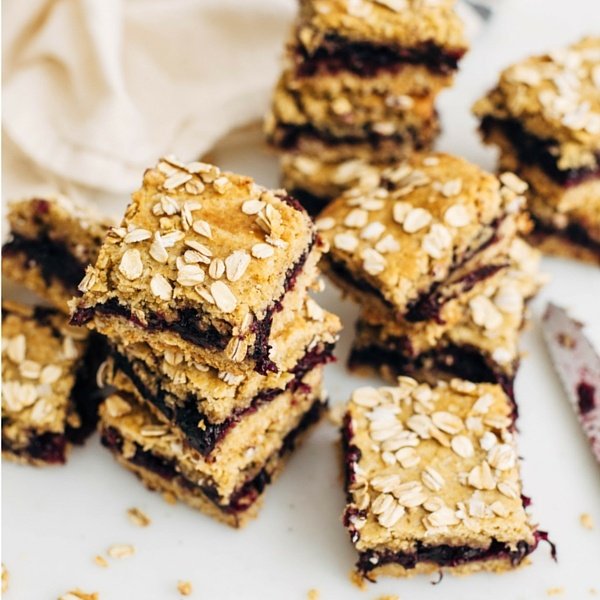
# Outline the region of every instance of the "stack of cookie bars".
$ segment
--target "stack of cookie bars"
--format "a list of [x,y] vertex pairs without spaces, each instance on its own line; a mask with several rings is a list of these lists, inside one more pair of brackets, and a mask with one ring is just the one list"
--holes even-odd
[[73,304],[72,323],[91,327],[107,336],[114,351],[102,377],[118,390],[100,406],[101,439],[123,465],[138,475],[148,487],[165,492],[232,526],[239,526],[256,514],[263,491],[308,428],[317,421],[326,404],[321,381],[323,366],[330,358],[339,327],[337,318],[321,309],[307,294],[308,288],[317,284],[322,243],[304,209],[283,191],[270,191],[255,184],[251,178],[220,172],[218,168],[202,162],[186,164],[167,157],[145,173],[142,187],[134,195],[121,223],[108,234],[95,265],[89,268],[80,286],[84,296]]
[[535,226],[530,239],[545,252],[584,260],[594,264],[600,263],[600,37],[589,37],[569,46],[544,55],[531,57],[504,70],[496,86],[473,107],[481,122],[480,128],[484,141],[500,148],[500,168],[513,171],[529,183],[528,200]]
[[[62,196],[21,200],[10,204],[7,216],[11,234],[2,249],[2,272],[4,277],[35,294],[34,304],[30,306],[2,299],[2,456],[11,460],[38,466],[65,463],[72,444],[81,444],[95,428],[101,394],[96,383],[96,372],[105,357],[106,349],[101,337],[79,328],[69,326],[67,304],[74,294],[88,264],[95,260],[110,223],[88,207]],[[53,306],[40,306],[40,299]]]
[[405,157],[412,151],[430,149],[441,128],[434,103],[440,91],[451,84],[459,61],[467,49],[462,24],[454,9],[454,0],[431,2],[416,0],[303,0],[286,53],[286,65],[274,92],[271,111],[266,118],[265,126],[268,142],[280,152],[284,186],[314,212],[351,185],[372,177],[371,164],[387,164]]
[[477,382],[499,382],[511,398],[519,356],[517,340],[522,326],[526,300],[535,294],[542,280],[537,272],[539,254],[517,236],[529,223],[524,214],[526,185],[512,173],[503,173],[499,179],[462,159],[444,154],[416,154],[397,166],[381,170],[374,185],[353,188],[331,203],[321,214],[315,225],[331,246],[324,268],[333,282],[360,304],[361,310],[350,360],[350,367],[375,369],[392,381],[399,375],[410,375],[433,383],[441,376],[458,376]]

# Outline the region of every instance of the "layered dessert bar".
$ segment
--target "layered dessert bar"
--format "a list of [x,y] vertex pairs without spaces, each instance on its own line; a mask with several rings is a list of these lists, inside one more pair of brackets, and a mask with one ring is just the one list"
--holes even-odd
[[500,384],[509,397],[514,398],[514,380],[520,361],[518,342],[525,318],[527,301],[536,294],[545,279],[539,272],[540,253],[521,239],[516,237],[509,250],[510,266],[476,288],[476,294],[463,297],[452,303],[444,313],[444,322],[406,323],[375,321],[361,315],[357,324],[357,331],[349,360],[350,368],[361,371],[375,370],[392,383],[400,375],[409,375],[432,384],[441,378],[460,377],[476,382],[490,382]]
[[75,295],[79,294],[77,287],[84,275],[86,266],[95,262],[104,237],[110,226],[110,221],[96,214],[92,208],[73,201],[63,196],[36,198],[13,202],[8,205],[7,217],[11,232],[9,239],[2,248],[2,271],[5,276],[31,290],[63,312],[68,312],[67,302]]
[[[267,140],[282,153],[282,169],[286,186],[303,199],[325,202],[334,196],[330,192],[334,184],[320,185],[320,195],[315,194],[315,179],[322,181],[345,161],[359,159],[371,163],[386,163],[403,158],[413,151],[430,149],[440,129],[435,103],[438,92],[451,84],[460,59],[467,49],[462,23],[455,12],[453,0],[433,3],[414,1],[400,2],[321,0],[304,0],[287,49],[285,67],[273,95],[272,107],[265,121]],[[294,176],[294,158],[320,161],[320,169],[306,180]]]
[[281,354],[282,371],[264,376],[254,372],[219,371],[205,365],[184,363],[176,346],[163,355],[157,355],[148,344],[141,343],[115,347],[112,356],[112,368],[106,370],[106,382],[122,389],[115,381],[121,373],[128,378],[137,398],[148,403],[158,416],[185,435],[187,444],[203,456],[212,456],[214,451],[224,453],[223,444],[234,432],[237,439],[238,426],[255,417],[267,405],[273,403],[286,391],[293,393],[304,386],[304,377],[314,369],[330,362],[339,327],[338,317],[314,307],[310,299],[311,316],[300,316],[294,320],[282,335],[275,338],[274,346]]
[[484,141],[500,148],[500,168],[512,170],[529,184],[529,206],[535,225],[531,240],[549,253],[582,259],[596,264],[600,263],[600,38],[589,37],[565,48],[543,55],[528,58],[503,70],[496,86],[474,105],[474,112],[481,122],[480,128]]
[[363,314],[388,315],[391,320],[413,322],[439,320],[444,305],[466,293],[507,265],[507,250],[522,226],[524,198],[518,191],[522,182],[515,176],[503,176],[504,183],[461,158],[437,154],[415,154],[406,161],[381,173],[376,187],[354,188],[327,206],[315,224],[331,248],[324,260],[324,269],[334,282],[360,304]]
[[218,520],[235,527],[240,527],[257,514],[265,487],[277,476],[286,460],[309,428],[318,421],[326,406],[321,389],[322,367],[315,367],[302,378],[302,383],[294,389],[285,390],[237,424],[233,433],[227,436],[210,458],[206,458],[188,443],[188,438],[177,428],[169,426],[146,406],[139,403],[132,394],[134,386],[128,385],[122,373],[117,380],[119,387],[126,388],[105,400],[100,410],[101,442],[113,452],[121,464],[136,474],[151,489],[170,493],[180,500]]
[[304,303],[307,288],[315,281],[322,246],[310,219],[300,205],[283,191],[271,191],[256,185],[251,178],[222,172],[215,166],[199,162],[184,164],[173,158],[163,158],[154,169],[146,171],[141,189],[134,194],[121,225],[107,235],[95,266],[89,268],[80,287],[84,294],[73,306],[72,322],[79,325],[87,323],[113,340],[124,344],[147,342],[160,354],[177,345],[185,362],[205,364],[227,372],[232,362],[264,374],[278,371],[279,367],[271,357],[271,337],[286,327]]
[[523,495],[512,417],[512,402],[499,386],[456,379],[432,387],[408,377],[401,377],[395,387],[361,388],[354,392],[345,417],[342,431],[347,499],[344,521],[359,557],[356,567],[359,575],[371,581],[382,575],[406,577],[414,574],[444,572],[463,575],[481,570],[501,572],[526,564],[528,556],[546,536],[531,521],[526,509],[529,500]]
[[95,428],[100,394],[96,384],[96,372],[104,355],[102,343],[84,331],[69,326],[65,315],[54,309],[26,306],[12,302],[4,302],[2,309],[2,456],[11,460],[32,465],[61,464],[65,462],[71,444],[81,444]]

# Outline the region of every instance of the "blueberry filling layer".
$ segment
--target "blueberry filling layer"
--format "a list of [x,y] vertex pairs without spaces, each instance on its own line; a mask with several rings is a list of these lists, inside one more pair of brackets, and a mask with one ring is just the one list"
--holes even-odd
[[[181,404],[167,403],[168,392],[158,383],[154,394],[144,383],[144,379],[138,375],[140,371],[154,379],[157,373],[149,373],[147,367],[139,360],[130,361],[116,351],[114,355],[116,366],[126,374],[135,386],[142,397],[158,408],[171,422],[182,430],[186,437],[187,443],[203,455],[207,457],[228,432],[244,418],[255,412],[263,405],[270,402],[285,390],[277,389],[263,390],[255,396],[248,407],[236,410],[231,417],[219,423],[214,423],[198,410],[197,398],[190,393]],[[304,356],[291,371],[294,376],[287,384],[285,389],[294,392],[302,385],[302,380],[306,374],[314,368],[332,360],[333,343],[322,346],[318,346],[308,352]],[[202,428],[198,426],[200,422],[204,423]]]
[[[201,486],[191,481],[181,474],[178,470],[176,461],[158,456],[136,444],[134,455],[128,459],[132,464],[147,470],[168,481],[174,481],[192,492],[202,494],[226,514],[237,514],[245,511],[257,500],[271,480],[272,476],[278,465],[278,459],[292,452],[301,434],[320,419],[325,406],[321,401],[317,400],[312,405],[299,422],[297,426],[284,437],[282,445],[275,455],[266,461],[267,466],[262,469],[253,477],[249,479],[231,495],[227,504],[223,504],[215,487],[209,485]],[[102,429],[101,436],[101,443],[114,452],[120,454],[124,441],[122,436],[113,426]]]
[[85,268],[65,245],[51,239],[45,235],[32,239],[14,233],[12,239],[3,246],[2,251],[5,256],[25,255],[27,268],[39,268],[46,285],[51,285],[54,281],[58,281],[69,290],[76,294],[78,285],[85,273]]
[[[391,142],[395,145],[400,146],[408,144],[416,150],[423,150],[431,147],[433,135],[423,136],[423,131],[413,126],[405,127],[402,133],[397,132],[390,135],[383,135],[365,127],[364,134],[359,136],[355,135],[338,136],[309,124],[299,126],[286,124],[279,124],[273,137],[272,143],[279,148],[290,151],[297,149],[302,140],[314,140],[322,142],[328,146],[335,147],[346,145],[352,145],[367,144],[376,151],[384,145]],[[437,133],[439,129],[435,122],[437,115],[427,128],[427,132]]]
[[352,41],[339,35],[330,33],[326,35],[317,49],[310,54],[303,46],[297,46],[297,74],[303,78],[320,74],[336,74],[342,71],[348,71],[362,77],[372,77],[381,72],[398,73],[406,64],[423,65],[432,73],[445,75],[450,74],[458,68],[458,62],[466,50],[443,48],[431,42],[409,47],[403,47],[392,44]]
[[[471,290],[476,284],[489,278],[505,267],[507,265],[485,265],[471,271],[453,283],[455,290],[450,294],[446,294],[440,283],[436,282],[426,291],[421,293],[415,300],[408,304],[406,312],[397,316],[410,322],[416,322],[433,320],[439,323],[444,322],[441,316],[442,308],[446,303]],[[330,254],[327,258],[329,270],[335,274],[337,278],[359,291],[372,295],[379,299],[388,309],[396,314],[396,307],[385,297],[381,291],[369,282],[353,273],[343,262],[333,260]],[[457,270],[462,265],[458,265],[452,270]]]
[[517,155],[520,162],[540,168],[547,176],[560,185],[567,187],[575,186],[589,180],[600,177],[600,152],[596,152],[596,161],[597,167],[584,167],[572,169],[559,169],[557,162],[557,155],[556,151],[558,144],[555,140],[549,139],[545,140],[537,137],[524,130],[519,121],[512,119],[500,119],[486,115],[482,120],[480,128],[485,138],[497,129],[508,139]]
[[[95,313],[124,318],[139,327],[151,332],[169,331],[177,334],[186,341],[199,347],[223,351],[232,337],[231,333],[224,334],[211,325],[206,326],[200,322],[201,315],[193,308],[180,309],[175,320],[168,320],[159,313],[149,312],[145,315],[146,324],[139,320],[129,306],[122,305],[115,297],[104,303],[85,308],[79,307],[72,316],[71,324],[81,326],[93,319]],[[282,301],[285,294],[293,289],[317,238],[312,239],[307,249],[293,266],[288,269],[284,281],[283,295],[268,308],[263,319],[252,324],[251,329],[255,336],[255,341],[251,356],[255,362],[255,371],[263,375],[278,371],[277,366],[269,357],[270,350],[269,339],[274,313],[282,310]],[[289,202],[295,202],[294,198],[289,198]]]
[[39,435],[32,431],[29,435],[29,442],[26,446],[22,447],[14,445],[9,439],[2,437],[2,451],[28,460],[28,458],[42,461],[48,464],[64,464],[66,460],[67,439],[65,435],[60,433],[46,433]]
[[536,234],[542,237],[547,236],[555,236],[563,239],[568,242],[587,249],[596,254],[600,257],[600,241],[591,238],[588,231],[581,225],[574,222],[568,223],[566,227],[562,228],[556,228],[536,218],[534,214],[532,216],[535,226],[532,236],[535,240]]
[[390,551],[378,552],[372,550],[360,553],[357,568],[364,576],[368,576],[370,571],[388,564],[397,564],[408,570],[415,568],[419,563],[432,563],[440,567],[455,567],[469,563],[490,560],[508,560],[512,566],[517,566],[531,553],[536,549],[539,540],[536,536],[535,542],[531,544],[523,540],[517,542],[516,545],[510,544],[493,539],[490,545],[486,548],[482,548],[465,545],[455,546],[445,545],[429,546],[417,541],[414,551],[408,552],[396,552]]
[[423,353],[415,357],[407,356],[402,350],[404,342],[400,339],[395,342],[390,342],[391,347],[386,349],[378,346],[369,346],[352,349],[348,363],[350,368],[357,368],[365,365],[375,369],[379,369],[384,366],[391,369],[397,375],[414,375],[425,369],[433,368],[457,377],[478,383],[495,383],[500,385],[508,396],[514,401],[514,374],[518,366],[518,360],[513,363],[512,373],[505,372],[474,347],[449,344],[441,348]]

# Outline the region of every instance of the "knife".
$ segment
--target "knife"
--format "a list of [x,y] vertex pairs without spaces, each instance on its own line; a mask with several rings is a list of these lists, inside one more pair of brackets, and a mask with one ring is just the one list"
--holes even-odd
[[600,358],[592,345],[582,331],[583,324],[569,317],[566,310],[550,302],[543,317],[543,334],[552,362],[591,446],[596,459],[600,462]]

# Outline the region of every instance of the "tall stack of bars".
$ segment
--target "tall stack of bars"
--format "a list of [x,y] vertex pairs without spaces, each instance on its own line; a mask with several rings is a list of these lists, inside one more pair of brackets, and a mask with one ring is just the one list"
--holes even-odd
[[282,191],[271,191],[256,185],[251,178],[222,172],[216,167],[202,162],[183,164],[170,156],[145,173],[142,187],[134,194],[120,225],[109,232],[95,265],[89,268],[81,284],[83,296],[72,304],[72,323],[95,329],[108,337],[113,353],[101,377],[117,390],[100,407],[101,442],[151,489],[160,490],[232,526],[240,526],[256,513],[266,485],[278,474],[284,462],[309,427],[318,420],[325,406],[322,378],[323,365],[329,361],[340,325],[336,317],[322,310],[307,294],[308,288],[318,286],[318,264],[323,245],[304,209]]
[[332,247],[325,259],[325,269],[332,280],[360,304],[361,310],[350,358],[350,367],[374,369],[393,382],[400,374],[435,383],[440,377],[461,377],[476,382],[499,383],[513,398],[513,382],[519,362],[518,340],[527,299],[534,295],[543,281],[538,272],[539,253],[517,236],[528,227],[528,219],[524,213],[526,184],[510,172],[502,174],[499,179],[462,159],[444,154],[414,154],[409,160],[395,167],[382,170],[375,186],[354,188],[330,204],[315,223]]
[[460,59],[467,49],[462,24],[454,9],[454,0],[444,0],[434,3],[410,0],[303,0],[286,53],[286,64],[273,94],[272,108],[266,119],[265,128],[268,142],[280,152],[284,186],[303,201],[312,213],[350,186],[373,175],[370,165],[389,164],[417,150],[430,149],[441,128],[435,104],[439,92],[451,84]]

